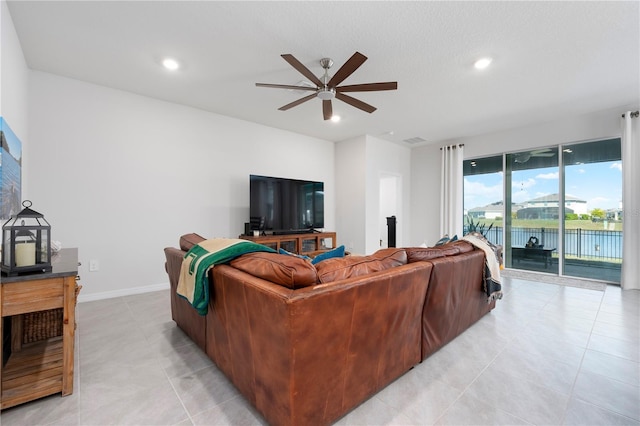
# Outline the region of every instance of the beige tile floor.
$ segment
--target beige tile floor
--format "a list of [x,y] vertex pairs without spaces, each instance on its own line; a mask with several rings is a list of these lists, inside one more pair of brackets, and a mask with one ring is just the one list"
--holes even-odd
[[[504,277],[505,296],[492,312],[452,342],[338,421],[338,425],[468,425],[472,424],[603,425],[640,425],[640,291],[621,291],[619,287],[609,286],[603,291],[541,283]],[[62,398],[56,395],[3,411],[0,415],[1,425],[242,425],[265,424],[264,420],[244,399],[209,360],[171,321],[168,291],[151,293],[78,304],[78,317],[75,388],[74,395]]]

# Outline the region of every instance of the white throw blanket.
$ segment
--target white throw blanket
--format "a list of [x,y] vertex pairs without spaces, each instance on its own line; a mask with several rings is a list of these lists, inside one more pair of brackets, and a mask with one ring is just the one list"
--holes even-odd
[[462,239],[470,243],[485,252],[485,266],[484,281],[485,291],[488,298],[488,302],[502,298],[501,284],[500,265],[497,252],[497,247],[486,240],[486,238],[481,234],[477,232],[473,232],[464,236]]

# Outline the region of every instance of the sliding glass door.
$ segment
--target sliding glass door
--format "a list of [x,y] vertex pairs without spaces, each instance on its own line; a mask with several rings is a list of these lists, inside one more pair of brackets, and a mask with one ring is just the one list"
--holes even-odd
[[559,189],[558,147],[506,154],[506,173],[511,183],[507,190],[507,207],[506,222],[510,232],[510,239],[505,246],[505,251],[511,255],[507,267],[558,274],[558,242],[560,218],[562,214],[561,197]]
[[619,283],[622,259],[623,219],[620,138],[572,144],[504,154],[492,157],[464,160],[464,196],[466,223],[483,226],[485,230],[492,227],[487,236],[490,241],[503,246],[505,266],[511,268]]
[[623,219],[621,146],[619,138],[563,146],[562,153],[565,185],[564,240],[563,273],[568,276],[582,277],[620,283],[622,252],[622,223]]

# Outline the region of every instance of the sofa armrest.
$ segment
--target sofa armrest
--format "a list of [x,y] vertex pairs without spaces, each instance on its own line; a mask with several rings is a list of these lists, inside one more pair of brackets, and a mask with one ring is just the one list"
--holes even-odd
[[487,304],[487,297],[483,285],[485,258],[484,252],[479,249],[466,253],[434,259],[428,262],[433,263],[433,270],[424,306],[423,319],[422,356],[423,360],[459,335],[495,307],[495,300]]
[[176,248],[169,247],[164,249],[166,261],[165,266],[169,278],[170,286],[170,292],[171,310],[172,318],[176,323],[201,349],[205,350],[205,329],[206,325],[205,318],[197,313],[197,312],[188,301],[181,297],[176,293],[183,258],[186,252]]

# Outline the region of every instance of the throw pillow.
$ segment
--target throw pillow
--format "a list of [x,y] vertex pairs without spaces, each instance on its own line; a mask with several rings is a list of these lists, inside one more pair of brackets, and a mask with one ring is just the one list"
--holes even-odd
[[345,247],[346,246],[342,245],[338,247],[328,251],[322,253],[313,258],[311,262],[314,265],[324,260],[332,258],[339,258],[344,257],[345,253]]
[[446,244],[450,242],[457,241],[458,239],[457,235],[455,235],[451,238],[449,238],[448,234],[446,234],[434,245],[437,246],[438,246]]
[[281,254],[288,255],[300,258],[306,260],[311,261],[311,259],[309,256],[303,255],[298,254],[290,252],[281,248],[279,250],[279,254]]
[[438,240],[435,244],[435,246],[439,246],[445,244],[450,241],[448,240],[450,239],[447,233],[443,237]]

